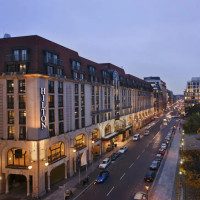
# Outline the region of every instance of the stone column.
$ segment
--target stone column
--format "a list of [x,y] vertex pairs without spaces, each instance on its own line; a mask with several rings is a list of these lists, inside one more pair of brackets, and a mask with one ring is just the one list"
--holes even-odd
[[9,186],[8,179],[8,175],[6,175],[5,178],[6,185],[6,189],[5,193],[8,194],[9,192]]
[[50,191],[50,174],[48,172],[48,191]]
[[26,175],[27,183],[27,196],[31,195],[30,194],[30,179],[29,174],[27,177]]

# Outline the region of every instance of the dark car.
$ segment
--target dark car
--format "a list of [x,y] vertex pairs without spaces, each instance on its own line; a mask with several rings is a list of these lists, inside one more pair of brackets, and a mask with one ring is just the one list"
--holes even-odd
[[160,148],[158,152],[158,154],[164,155],[166,150],[162,148]]
[[99,175],[96,179],[94,183],[94,184],[98,183],[102,183],[107,179],[109,175],[109,171],[103,170],[105,171],[101,171]]
[[153,171],[148,171],[145,176],[144,178],[145,182],[152,182],[154,180],[156,173]]
[[111,158],[111,161],[114,161],[119,157],[120,153],[113,153],[110,158]]
[[160,164],[160,162],[158,161],[153,161],[150,166],[150,169],[153,170],[157,170],[159,168]]

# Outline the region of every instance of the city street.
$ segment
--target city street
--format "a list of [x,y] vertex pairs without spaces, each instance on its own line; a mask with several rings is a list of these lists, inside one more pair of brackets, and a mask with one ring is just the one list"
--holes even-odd
[[[86,200],[91,199],[106,199],[104,198],[111,199],[130,199],[135,192],[141,191],[145,191],[145,183],[143,179],[145,174],[148,170],[151,163],[154,159],[157,152],[163,140],[169,131],[172,126],[176,125],[176,120],[172,119],[168,125],[166,126],[161,125],[161,120],[154,126],[151,128],[149,136],[143,136],[141,140],[136,142],[132,141],[127,144],[129,150],[125,154],[121,155],[117,160],[108,167],[108,169],[110,172],[110,177],[103,184],[91,185],[86,192],[85,192],[80,196],[78,198],[74,197],[74,199]],[[149,187],[152,188],[152,182]],[[162,168],[162,163],[160,168]]]

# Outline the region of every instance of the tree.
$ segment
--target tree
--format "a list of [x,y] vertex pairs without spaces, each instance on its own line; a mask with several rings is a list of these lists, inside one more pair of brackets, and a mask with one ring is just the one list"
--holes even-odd
[[188,150],[184,150],[181,154],[181,158],[184,160],[183,164],[180,165],[180,169],[186,176],[186,184],[191,186],[196,189],[200,189],[200,154],[200,149],[186,149]]
[[200,114],[198,113],[194,113],[188,117],[187,118],[184,123],[183,126],[183,128],[186,134],[188,134],[199,133],[200,135]]

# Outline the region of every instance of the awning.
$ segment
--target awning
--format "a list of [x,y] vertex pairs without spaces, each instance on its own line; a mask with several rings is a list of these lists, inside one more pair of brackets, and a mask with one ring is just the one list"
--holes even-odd
[[117,136],[118,136],[119,132],[112,132],[114,133],[110,133],[110,134],[105,136],[101,138],[103,142],[104,141],[107,141]]
[[128,126],[126,126],[126,130],[130,129],[134,126],[132,125]]

